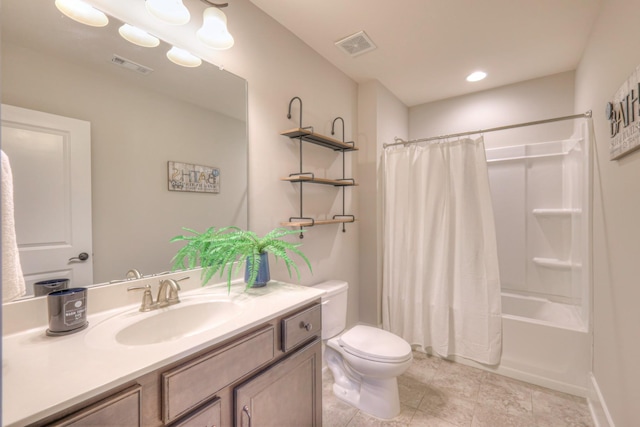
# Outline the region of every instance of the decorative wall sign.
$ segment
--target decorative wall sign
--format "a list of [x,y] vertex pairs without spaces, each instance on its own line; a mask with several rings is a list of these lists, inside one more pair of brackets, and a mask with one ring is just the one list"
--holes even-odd
[[168,189],[171,191],[193,192],[220,193],[220,168],[178,162],[172,161],[168,161]]
[[607,103],[606,108],[606,116],[610,123],[610,142],[609,146],[610,154],[610,160],[616,160],[640,148],[640,66],[638,66],[628,79],[621,86],[614,96],[612,102]]

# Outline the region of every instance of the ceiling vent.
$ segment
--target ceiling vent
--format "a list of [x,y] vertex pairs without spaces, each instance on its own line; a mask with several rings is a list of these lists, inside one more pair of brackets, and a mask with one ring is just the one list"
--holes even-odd
[[353,57],[355,57],[370,51],[376,49],[376,46],[366,33],[364,31],[360,31],[336,42],[335,45],[347,54]]
[[147,75],[153,72],[154,70],[148,67],[141,65],[129,60],[114,54],[111,60],[112,63],[140,74]]

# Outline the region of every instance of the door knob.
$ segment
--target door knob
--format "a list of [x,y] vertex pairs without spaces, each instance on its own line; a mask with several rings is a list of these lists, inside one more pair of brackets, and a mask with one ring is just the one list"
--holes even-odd
[[81,261],[81,262],[85,261],[89,258],[89,254],[85,252],[82,252],[76,257],[69,258],[69,262],[77,261]]

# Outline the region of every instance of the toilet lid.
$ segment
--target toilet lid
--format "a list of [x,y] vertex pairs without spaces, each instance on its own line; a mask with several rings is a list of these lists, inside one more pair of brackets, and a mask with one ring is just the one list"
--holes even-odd
[[387,331],[381,329],[363,325],[358,325],[345,332],[339,339],[339,344],[347,351],[357,356],[371,360],[387,362],[399,362],[407,360],[411,357],[411,347],[405,340]]

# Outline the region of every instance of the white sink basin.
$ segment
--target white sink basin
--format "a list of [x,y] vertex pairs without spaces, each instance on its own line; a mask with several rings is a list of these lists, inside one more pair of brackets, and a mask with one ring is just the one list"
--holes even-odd
[[128,346],[140,346],[158,344],[181,339],[209,330],[226,322],[238,315],[242,310],[242,305],[230,300],[220,299],[214,300],[208,299],[202,300],[196,298],[167,307],[144,313],[130,310],[127,312],[116,315],[100,323],[87,332],[87,342],[102,347],[115,343]]
[[126,345],[146,345],[175,340],[187,336],[212,328],[226,321],[240,311],[240,306],[228,301],[209,301],[182,306],[178,304],[158,311],[152,315],[123,328],[115,336],[117,342]]

